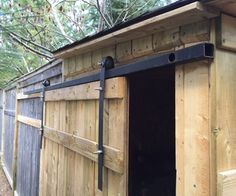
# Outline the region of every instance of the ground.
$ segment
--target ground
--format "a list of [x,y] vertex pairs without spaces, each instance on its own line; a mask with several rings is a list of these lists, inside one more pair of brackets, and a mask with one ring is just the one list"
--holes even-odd
[[1,167],[0,168],[0,196],[10,196],[11,194],[11,189],[9,184],[7,180]]

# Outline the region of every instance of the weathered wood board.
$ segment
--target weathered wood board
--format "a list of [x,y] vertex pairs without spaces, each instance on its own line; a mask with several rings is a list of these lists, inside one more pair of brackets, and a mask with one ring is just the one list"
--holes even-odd
[[4,116],[3,112],[4,114],[3,107],[4,109],[3,104],[3,98],[4,90],[0,90],[0,160],[2,160],[2,156],[3,150],[2,152],[3,147],[2,149],[3,142],[2,140],[4,132],[3,131],[3,114]]
[[19,79],[18,84],[18,92],[16,96],[16,121],[15,126],[13,168],[13,184],[14,194],[20,196],[37,196],[39,193],[39,176],[40,158],[40,154],[41,132],[40,133],[42,108],[41,93],[37,93],[29,95],[25,95],[24,92],[27,91],[42,88],[42,84],[43,80],[48,79],[52,85],[61,82],[61,73],[62,69],[61,60],[57,60],[47,64],[35,71]]
[[5,90],[5,96],[4,100],[5,104],[4,109],[4,129],[3,142],[4,140],[3,147],[3,153],[4,151],[2,162],[5,173],[11,186],[13,186],[13,172],[12,168],[13,160],[14,142],[14,138],[15,112],[16,89],[14,86],[12,88]]

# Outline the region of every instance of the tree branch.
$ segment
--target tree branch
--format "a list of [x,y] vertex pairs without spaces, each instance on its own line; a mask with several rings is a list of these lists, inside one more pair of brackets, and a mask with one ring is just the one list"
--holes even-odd
[[0,24],[0,27],[4,29],[4,30],[10,34],[14,35],[14,36],[19,38],[20,39],[33,45],[48,52],[52,52],[47,48],[42,46],[27,39],[16,33],[9,30]]
[[25,41],[26,42],[27,42],[35,46],[48,52],[52,52],[47,48],[42,46],[27,39],[21,36],[20,35],[13,32],[10,33],[17,37]]
[[[117,23],[124,12],[127,12],[136,4],[137,0],[134,0],[134,2],[130,4],[131,5],[122,10],[118,17],[116,19],[114,23],[115,25]],[[123,20],[126,18],[124,17],[122,20]],[[124,15],[127,16],[127,14]]]
[[77,26],[85,38],[85,36],[86,36],[82,28],[81,28],[79,23],[71,19],[71,17],[70,17],[64,13],[62,13],[65,17]]
[[109,27],[111,28],[113,25],[108,22],[108,21],[98,6],[99,6],[99,2],[98,5],[93,4],[85,0],[82,0],[83,2],[87,4],[96,8],[100,15]]
[[48,55],[36,50],[33,48],[32,48],[26,44],[22,42],[19,38],[15,37],[13,34],[9,33],[7,34],[15,41],[19,44],[23,46],[32,52],[39,55],[47,58],[52,59],[53,57]]
[[61,32],[70,43],[74,43],[72,42],[74,41],[69,38],[68,37],[66,34],[66,32],[65,32],[63,27],[58,16],[57,11],[55,8],[54,4],[52,3],[48,0],[47,1],[51,7],[52,13],[54,17],[59,29]]

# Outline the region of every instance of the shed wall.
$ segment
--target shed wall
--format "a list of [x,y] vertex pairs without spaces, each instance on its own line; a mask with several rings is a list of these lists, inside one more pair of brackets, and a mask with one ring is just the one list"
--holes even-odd
[[98,63],[101,61],[102,57],[110,56],[114,58],[117,67],[130,61],[134,61],[139,58],[143,58],[152,55],[168,51],[175,50],[179,48],[185,47],[196,42],[209,41],[210,37],[210,26],[209,20],[203,20],[203,21],[192,24],[185,25],[176,27],[162,31],[161,29],[157,29],[155,33],[147,35],[137,39],[131,39],[128,41],[107,47],[82,54],[64,59],[64,70],[63,75],[65,80],[68,80],[88,74],[87,72],[98,71],[99,67]]

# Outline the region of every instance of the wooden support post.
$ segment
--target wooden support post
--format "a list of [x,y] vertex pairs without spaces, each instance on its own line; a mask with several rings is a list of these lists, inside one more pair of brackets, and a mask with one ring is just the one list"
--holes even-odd
[[[14,133],[13,150],[13,160],[12,165],[13,177],[12,196],[14,196],[14,192],[16,189],[17,172],[17,160],[18,138],[18,131],[19,127],[18,120],[18,100],[16,97],[15,108],[15,124]],[[18,86],[17,84],[16,91],[16,95],[18,94],[19,90]]]

